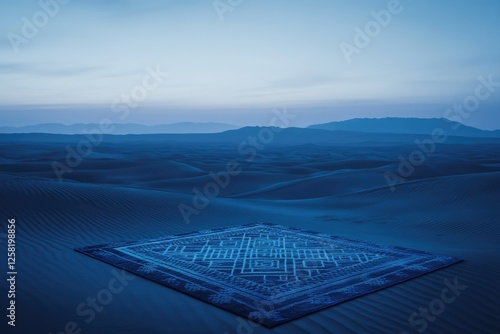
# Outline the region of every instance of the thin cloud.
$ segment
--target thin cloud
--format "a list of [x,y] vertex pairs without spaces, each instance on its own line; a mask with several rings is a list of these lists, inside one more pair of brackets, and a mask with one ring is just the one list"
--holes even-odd
[[80,66],[76,67],[66,66],[62,66],[46,65],[31,63],[3,62],[5,63],[0,63],[0,71],[5,74],[7,73],[12,74],[24,74],[44,76],[70,76],[86,74],[93,73],[101,70],[106,69],[106,67],[100,66]]

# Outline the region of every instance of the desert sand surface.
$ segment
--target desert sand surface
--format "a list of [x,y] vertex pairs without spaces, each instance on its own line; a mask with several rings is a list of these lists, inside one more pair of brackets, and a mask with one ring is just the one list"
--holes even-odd
[[[170,142],[158,137],[105,140],[59,181],[51,165],[54,161],[65,162],[66,145],[75,146],[79,138],[74,136],[56,136],[49,140],[27,141],[16,135],[2,135],[0,139],[0,193],[2,222],[15,217],[17,226],[18,290],[18,333],[63,333],[68,322],[74,321],[82,333],[201,333],[253,333],[417,333],[421,330],[426,333],[499,333],[500,328],[498,279],[500,275],[500,154],[499,145],[464,140],[441,145],[405,182],[390,191],[383,173],[397,171],[399,155],[408,156],[415,148],[414,144],[403,142],[340,144],[308,144],[286,145],[278,142],[265,146],[251,161],[238,152],[238,145],[201,142]],[[88,323],[76,311],[78,305],[95,296],[113,277],[114,267],[76,252],[74,248],[104,243],[151,238],[219,227],[252,223],[256,220],[390,245],[400,246],[462,258],[463,262],[374,293],[357,298],[279,326],[271,330],[248,322],[229,312],[143,278],[136,277]],[[193,205],[193,188],[201,189],[212,180],[210,174],[226,170],[228,160],[239,162],[242,172],[231,177],[229,184],[187,223],[179,211],[179,204]],[[409,324],[410,315],[439,298],[447,280],[456,280],[467,288],[438,316],[418,325]]]

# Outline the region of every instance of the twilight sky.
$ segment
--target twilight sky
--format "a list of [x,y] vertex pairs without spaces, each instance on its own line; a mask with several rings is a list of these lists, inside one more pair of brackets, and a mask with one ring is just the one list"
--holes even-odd
[[[210,121],[246,125],[267,125],[274,109],[287,106],[289,112],[297,115],[291,124],[299,126],[358,117],[443,117],[449,108],[475,94],[479,75],[500,83],[500,1],[400,0],[400,6],[388,5],[392,1],[290,0],[218,0],[218,11],[211,0],[43,0],[39,1],[3,1],[0,6],[0,126],[58,122],[67,123],[96,122],[105,117],[118,122],[152,124],[185,121]],[[500,128],[500,86],[462,119],[464,123],[486,129]],[[394,11],[383,27],[375,21],[372,11],[388,13],[389,8]],[[369,28],[369,43],[360,37],[355,44],[356,28]],[[156,69],[169,74],[155,78],[150,76]],[[352,52],[349,62],[344,55],[347,43]],[[124,108],[129,108],[126,118],[115,112]],[[29,30],[33,23],[38,31]]]

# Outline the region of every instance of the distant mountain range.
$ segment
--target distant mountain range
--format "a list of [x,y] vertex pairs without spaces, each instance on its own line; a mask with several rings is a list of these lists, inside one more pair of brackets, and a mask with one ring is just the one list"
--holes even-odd
[[359,118],[355,119],[308,126],[311,129],[319,129],[333,131],[348,131],[370,133],[416,134],[431,134],[434,129],[440,128],[447,131],[448,135],[452,136],[471,137],[500,137],[500,130],[492,131],[482,130],[461,124],[455,128],[456,123],[444,118],[433,118],[429,119],[421,118]]
[[[184,133],[216,133],[239,128],[237,126],[221,123],[200,123],[182,122],[180,123],[158,125],[152,125],[152,126],[128,123],[126,124],[113,124],[114,128],[109,134],[121,135],[128,134],[135,134]],[[38,133],[67,134],[100,133],[99,124],[89,123],[80,123],[68,125],[57,123],[46,123],[42,124],[19,127],[0,127],[0,133]]]
[[[420,118],[364,118],[313,125],[306,128],[289,128],[281,133],[292,134],[288,139],[290,143],[303,142],[319,142],[323,140],[327,142],[344,142],[356,138],[360,140],[373,140],[377,141],[394,140],[400,135],[403,137],[407,135],[431,135],[435,129],[443,129],[448,136],[459,137],[488,138],[500,138],[500,130],[492,131],[483,130],[450,121],[443,118],[424,119]],[[186,122],[179,123],[149,126],[136,124],[114,124],[114,130],[107,134],[113,135],[140,134],[146,135],[155,134],[214,134],[203,139],[210,142],[219,141],[223,138],[230,139],[238,138],[245,134],[251,135],[262,128],[256,127],[247,127],[239,128],[234,125],[219,123],[193,123]],[[68,125],[53,123],[19,127],[0,127],[0,133],[11,134],[31,133],[76,135],[86,133],[93,133],[100,132],[98,124],[87,124],[81,123]],[[191,136],[188,138],[197,138],[197,136]],[[181,138],[174,135],[172,138]],[[182,140],[187,140],[187,136]]]
[[[232,146],[243,152],[249,152],[268,145],[272,146],[309,145],[362,145],[366,146],[391,145],[414,145],[417,139],[421,141],[431,138],[432,134],[375,133],[340,131],[334,131],[306,128],[290,128],[282,129],[266,127],[246,127],[238,129],[217,133],[177,134],[160,134],[124,135],[120,136],[108,135],[103,139],[108,143],[132,143],[136,142],[156,144],[183,145],[203,145],[220,144]],[[72,143],[76,143],[89,139],[85,135],[67,135],[36,133],[30,134],[0,134],[0,141],[6,140],[12,143],[19,142]],[[500,137],[473,137],[453,136],[451,130],[447,129],[443,132],[448,136],[445,142],[447,144],[491,144],[500,145]]]

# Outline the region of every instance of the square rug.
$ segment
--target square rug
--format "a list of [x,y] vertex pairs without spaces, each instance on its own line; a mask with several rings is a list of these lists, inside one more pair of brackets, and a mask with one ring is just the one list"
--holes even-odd
[[405,248],[382,245],[288,227],[263,223],[199,231],[181,235],[167,236],[156,239],[99,245],[75,249],[80,252],[187,294],[268,327],[272,327],[359,296],[402,282],[461,261],[456,258]]

